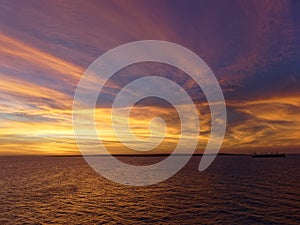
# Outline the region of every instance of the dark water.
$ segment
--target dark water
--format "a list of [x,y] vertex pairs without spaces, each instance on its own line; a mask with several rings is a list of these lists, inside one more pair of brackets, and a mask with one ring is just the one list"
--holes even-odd
[[[196,170],[201,156],[192,158],[188,165],[172,178],[156,185],[145,187],[131,187],[114,184],[94,172],[85,162],[82,158],[34,157],[0,157],[0,224],[141,224],[300,224],[300,156],[287,156],[287,158],[269,159],[255,159],[245,156],[218,156],[209,169],[201,173]],[[125,160],[151,161],[156,159],[146,158],[131,158]]]

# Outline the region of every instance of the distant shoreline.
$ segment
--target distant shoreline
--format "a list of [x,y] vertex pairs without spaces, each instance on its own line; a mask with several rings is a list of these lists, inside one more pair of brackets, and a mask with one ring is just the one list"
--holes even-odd
[[[0,155],[0,157],[63,157],[67,158],[76,157],[105,157],[112,156],[107,154],[85,155],[86,156],[84,156],[80,154],[76,154],[78,155]],[[111,154],[115,157],[166,157],[170,156],[172,154]],[[251,156],[251,154],[249,153],[236,153],[238,154],[230,153],[218,153],[217,156]],[[300,153],[287,153],[286,155],[288,156],[295,155],[300,155]],[[173,154],[172,155],[177,156],[186,156],[189,154]],[[204,154],[196,153],[198,154],[193,154],[193,156],[203,156]],[[206,154],[209,155],[211,154]]]
[[[112,156],[117,157],[166,157],[172,154],[111,154],[113,155]],[[48,155],[46,156],[43,157],[82,157],[84,156],[82,155]],[[233,156],[250,155],[248,154],[240,154],[224,153],[220,153],[217,155],[228,156]],[[83,157],[106,157],[112,155],[103,154],[99,154],[95,155],[86,155]],[[186,156],[189,154],[173,154],[171,155],[180,156]],[[193,156],[203,156],[203,154],[193,154]]]

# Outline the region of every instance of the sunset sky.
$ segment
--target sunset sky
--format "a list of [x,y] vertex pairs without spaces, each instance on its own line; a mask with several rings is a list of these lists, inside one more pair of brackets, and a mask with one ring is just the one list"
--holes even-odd
[[[60,1],[30,0],[23,1],[13,0],[7,1],[1,0],[0,11],[0,155],[25,154],[79,154],[74,137],[72,123],[72,110],[73,98],[77,84],[87,67],[99,56],[110,49],[129,42],[143,40],[162,40],[177,43],[191,50],[200,56],[212,70],[220,83],[226,101],[228,120],[227,129],[221,152],[232,153],[249,153],[255,151],[277,151],[289,153],[300,153],[300,1],[205,1],[163,1],[159,0],[149,1],[127,0],[123,1],[69,0]],[[119,143],[109,127],[109,112],[113,97],[129,82],[140,76],[159,75],[171,79],[181,85],[191,96],[198,108],[201,127],[198,152],[202,152],[209,137],[210,125],[210,113],[203,93],[187,75],[173,67],[157,63],[144,63],[127,67],[117,73],[104,90],[104,101],[97,104],[96,118],[103,141],[113,153],[126,153],[131,152]],[[156,99],[145,99],[132,110],[131,119],[134,133],[143,140],[150,135],[148,125],[153,115],[164,118],[168,127],[166,138],[156,152],[170,153],[176,144],[180,128],[176,111],[164,101]],[[160,136],[159,125],[156,135]],[[87,145],[93,140],[87,140]]]

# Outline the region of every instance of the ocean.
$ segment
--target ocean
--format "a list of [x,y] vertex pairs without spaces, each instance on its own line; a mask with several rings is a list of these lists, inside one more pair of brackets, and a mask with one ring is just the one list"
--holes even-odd
[[[289,155],[285,158],[254,159],[249,156],[218,156],[211,166],[203,173],[197,170],[201,156],[194,156],[184,168],[170,179],[154,185],[142,187],[127,186],[114,183],[100,176],[80,157],[36,157],[32,156],[16,157],[0,157],[0,224],[160,224],[300,224],[300,155]],[[133,164],[138,161],[147,164],[156,161],[158,157],[128,157],[121,159]]]

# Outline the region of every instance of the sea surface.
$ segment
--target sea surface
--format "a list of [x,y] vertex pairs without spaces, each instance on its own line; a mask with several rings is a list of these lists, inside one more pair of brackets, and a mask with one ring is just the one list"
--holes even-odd
[[[300,224],[300,155],[289,155],[285,158],[254,159],[248,156],[219,156],[207,170],[201,173],[197,169],[201,156],[194,156],[190,161],[181,171],[171,178],[155,185],[143,187],[134,187],[115,184],[97,174],[81,157],[0,157],[0,224],[160,224]],[[125,159],[133,164],[137,161],[147,164],[157,161],[157,157],[129,157]]]

